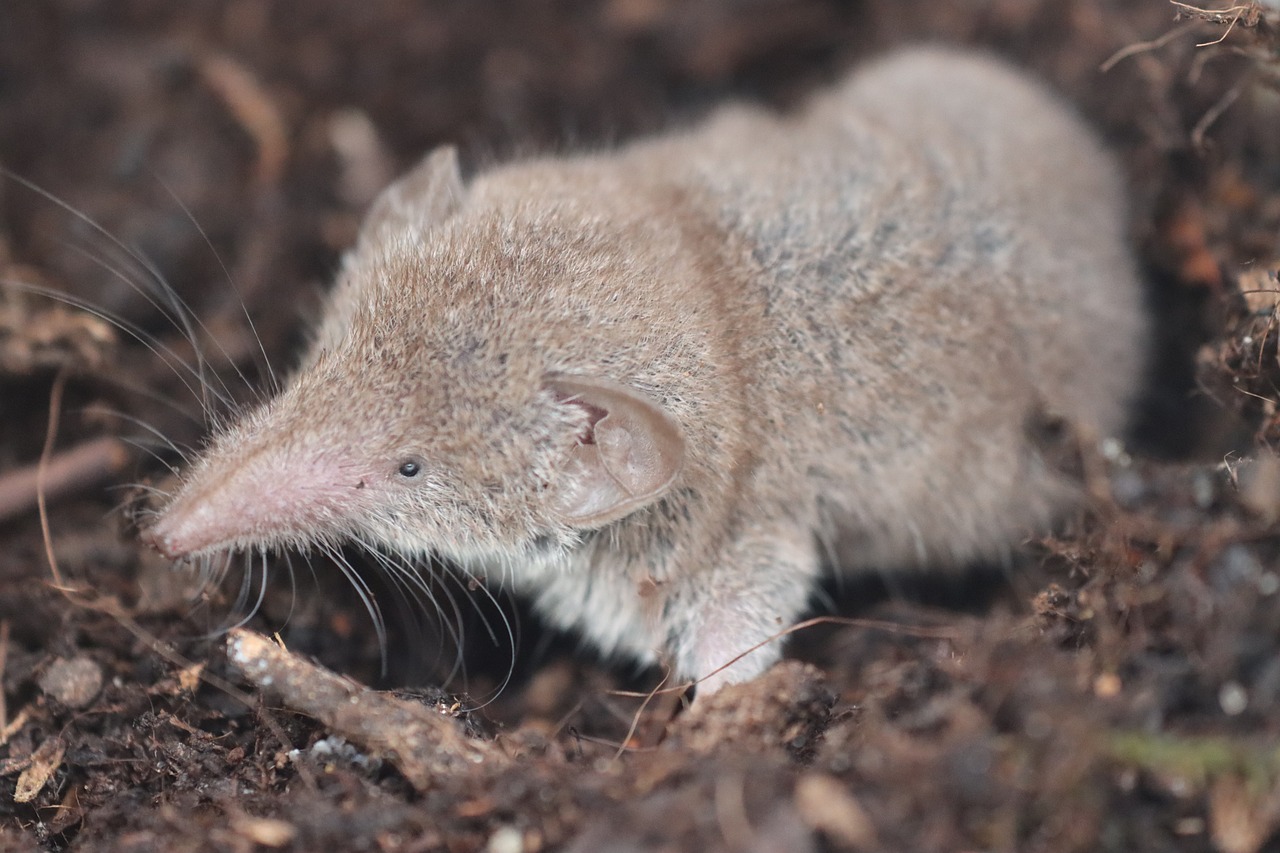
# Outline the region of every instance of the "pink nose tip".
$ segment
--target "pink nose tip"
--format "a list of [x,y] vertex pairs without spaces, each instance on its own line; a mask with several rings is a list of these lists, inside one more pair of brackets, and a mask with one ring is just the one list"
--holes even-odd
[[184,556],[175,549],[170,541],[159,528],[160,524],[154,524],[141,530],[138,537],[142,543],[158,552],[167,559],[176,560]]

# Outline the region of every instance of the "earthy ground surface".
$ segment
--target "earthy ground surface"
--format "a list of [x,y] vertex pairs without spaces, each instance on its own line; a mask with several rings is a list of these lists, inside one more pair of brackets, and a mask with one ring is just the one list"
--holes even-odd
[[[0,187],[0,849],[110,850],[643,851],[1280,850],[1280,493],[1276,281],[1280,236],[1280,39],[1255,5],[1178,20],[1168,0],[606,0],[461,0],[423,4],[388,0],[170,3],[165,0],[6,0],[0,6],[0,162],[15,174]],[[221,632],[254,606],[262,571],[209,588],[138,547],[123,507],[143,498],[120,484],[157,482],[174,459],[138,423],[181,445],[198,445],[206,416],[171,365],[194,358],[190,341],[137,286],[163,277],[203,324],[194,334],[213,371],[244,402],[262,382],[262,356],[243,316],[251,314],[270,362],[283,366],[372,193],[434,143],[457,141],[470,168],[521,151],[606,142],[688,119],[731,94],[786,104],[869,53],[920,37],[988,46],[1048,78],[1102,128],[1131,171],[1138,241],[1161,309],[1161,368],[1130,452],[1065,452],[1088,486],[1092,506],[1051,538],[1031,542],[1018,569],[944,581],[860,582],[832,592],[854,624],[824,624],[795,638],[796,661],[685,714],[671,695],[635,698],[658,678],[601,668],[511,604],[442,578],[436,597],[459,610],[434,620],[368,571],[389,627],[385,663],[369,615],[337,567],[318,561],[273,567],[251,629],[279,633],[291,655],[248,634]],[[80,310],[32,294],[31,284],[68,293],[140,331],[150,348]],[[50,441],[48,542],[35,509],[32,466]],[[412,694],[361,693],[308,660],[377,688],[414,689]],[[158,459],[111,437],[140,438]]]

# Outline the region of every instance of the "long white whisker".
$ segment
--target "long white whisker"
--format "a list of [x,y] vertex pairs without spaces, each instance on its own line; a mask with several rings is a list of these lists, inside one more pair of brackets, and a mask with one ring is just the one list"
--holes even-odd
[[[420,619],[429,606],[434,612],[440,639],[437,648],[446,644],[446,631],[455,651],[459,654],[462,646],[456,622],[448,618],[438,600],[434,589],[408,559],[399,555],[390,555],[357,535],[351,540],[375,561],[379,569],[391,582],[405,604],[409,606],[407,613],[420,634],[424,634]],[[457,672],[456,662],[451,672]]]
[[192,452],[190,448],[181,448],[153,425],[137,417],[112,408],[100,410],[112,416],[142,430],[155,441],[145,442],[141,437],[123,438],[125,442],[143,451],[162,463],[166,461],[152,448],[157,446],[165,449],[179,457],[185,465],[191,462]]
[[[114,246],[140,268],[148,274],[153,282],[163,285],[164,277],[155,265],[140,252],[129,246],[90,216],[47,190],[0,165],[0,175],[39,195],[83,224],[106,240],[108,244]],[[205,363],[190,321],[191,312],[182,305],[172,288],[165,285],[162,290],[170,299],[173,312],[162,312],[175,327],[184,333],[192,344],[198,363],[193,372],[201,384],[202,389],[208,387],[205,381]],[[138,285],[126,276],[124,280],[132,287],[140,292]]]
[[[195,314],[186,307],[174,289],[162,279],[156,278],[151,288],[144,288],[103,257],[75,244],[68,244],[68,248],[84,257],[125,283],[176,328],[190,344],[196,359],[196,366],[192,371],[200,383],[203,393],[212,392],[219,401],[225,404],[232,397],[230,390],[220,375],[211,370],[192,323]],[[227,352],[199,319],[195,317],[195,323],[209,337],[244,384],[249,383]],[[201,401],[203,410],[209,412],[211,405],[208,396],[202,396]],[[153,289],[165,297],[165,305],[160,304],[152,295]],[[216,379],[221,389],[221,393],[214,388],[209,377]],[[160,275],[146,270],[149,275]]]
[[[132,322],[116,316],[80,297],[39,285],[10,278],[0,279],[0,284],[70,305],[118,328],[139,342],[170,368],[195,399],[203,401],[207,399],[203,392],[198,392],[186,378],[178,366],[184,369],[204,388],[202,376],[170,348]],[[229,407],[230,401],[219,396],[219,401]]]
[[[268,356],[264,345],[234,278],[204,228],[200,224],[189,208],[166,182],[153,172],[153,176],[182,211],[202,239],[221,269],[229,287],[235,295],[259,350],[269,381],[272,393],[279,393],[280,383]],[[249,383],[237,367],[237,373],[249,388],[253,391],[253,385]],[[204,330],[208,332],[197,316],[196,320]]]
[[[473,585],[464,581],[463,576],[455,574],[454,576],[460,588],[469,593],[476,589],[480,590],[501,617],[507,640],[507,647],[510,651],[508,667],[503,679],[491,696],[472,710],[482,709],[497,699],[509,684],[514,674],[516,665],[517,633],[506,613],[492,591],[481,580]],[[478,603],[472,595],[468,594],[466,599],[471,603],[495,646],[500,647],[500,643],[492,625]]]
[[[461,673],[465,681],[464,636],[464,624],[461,608],[445,583],[428,585],[414,561],[402,554],[381,555],[384,563],[410,580],[417,588],[421,590],[436,612],[439,624],[440,645],[451,644],[455,652],[454,662],[448,673],[443,676],[444,683],[448,683]],[[438,593],[443,593],[452,612],[446,613],[439,600]]]
[[[285,551],[283,556],[288,575],[290,590],[290,604],[289,609],[284,618],[283,625],[286,626],[291,622],[295,611],[298,598],[298,592],[297,579],[290,552]],[[263,570],[265,575],[268,569],[267,564],[267,556],[265,552],[263,554]]]
[[364,605],[373,622],[380,649],[382,666],[384,673],[388,665],[388,653],[387,630],[384,618],[373,592],[367,582],[338,549],[329,543],[320,543],[320,549],[336,563],[349,581]]

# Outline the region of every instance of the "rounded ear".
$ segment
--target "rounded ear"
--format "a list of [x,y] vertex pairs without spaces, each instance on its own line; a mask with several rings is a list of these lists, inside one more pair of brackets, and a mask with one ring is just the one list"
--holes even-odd
[[581,406],[588,414],[588,424],[551,484],[553,506],[561,521],[576,527],[597,527],[623,517],[655,501],[667,492],[679,473],[684,459],[684,441],[677,423],[653,400],[633,389],[600,378],[561,374],[548,377],[545,384],[566,405]]
[[432,150],[412,169],[383,190],[373,202],[361,226],[360,239],[364,241],[383,233],[407,227],[425,228],[447,219],[458,210],[465,196],[465,189],[460,171],[456,146],[442,145]]

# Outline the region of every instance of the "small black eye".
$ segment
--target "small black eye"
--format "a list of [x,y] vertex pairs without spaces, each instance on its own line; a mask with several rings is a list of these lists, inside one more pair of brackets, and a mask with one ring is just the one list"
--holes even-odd
[[409,459],[402,462],[397,472],[403,477],[408,478],[414,478],[421,472],[422,468],[421,463],[413,459]]

